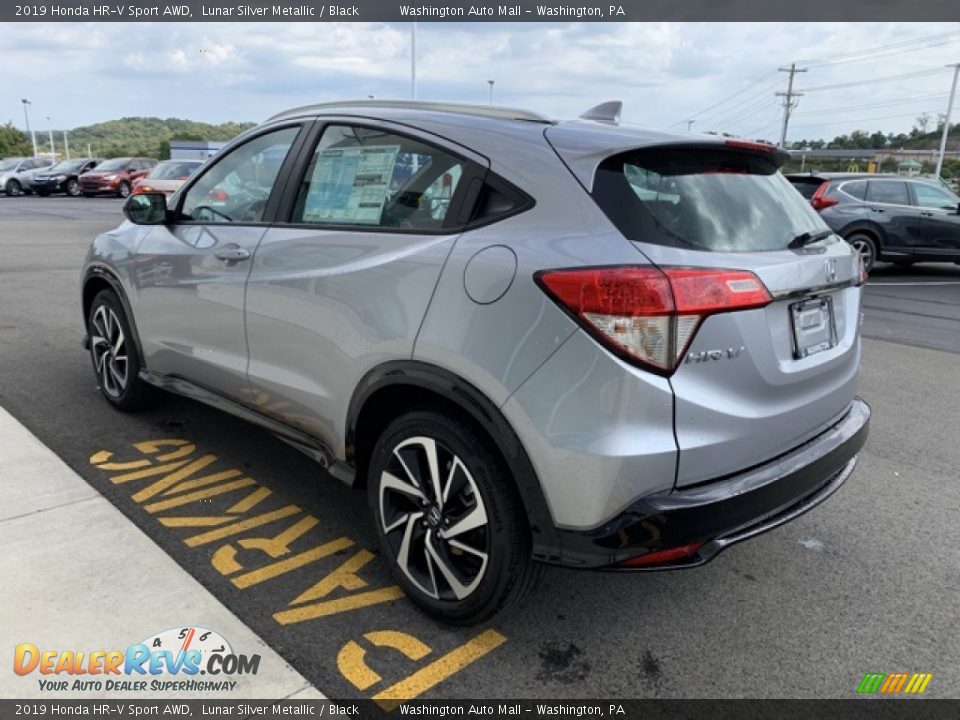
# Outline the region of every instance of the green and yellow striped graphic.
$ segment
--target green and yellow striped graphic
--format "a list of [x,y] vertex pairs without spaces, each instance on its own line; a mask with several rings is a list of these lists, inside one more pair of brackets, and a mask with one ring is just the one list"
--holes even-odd
[[855,691],[860,694],[923,694],[934,675],[931,673],[866,673]]

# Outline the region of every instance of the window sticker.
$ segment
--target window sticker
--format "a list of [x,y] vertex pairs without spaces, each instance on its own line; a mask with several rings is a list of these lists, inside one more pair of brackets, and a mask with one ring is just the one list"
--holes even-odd
[[305,222],[358,224],[379,224],[388,195],[390,182],[399,151],[400,145],[370,147],[335,148],[323,150],[320,154],[312,177],[303,218]]

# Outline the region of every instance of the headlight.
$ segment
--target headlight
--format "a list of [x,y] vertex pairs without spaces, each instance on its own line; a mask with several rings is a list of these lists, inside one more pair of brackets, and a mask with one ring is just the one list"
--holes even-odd
[[104,179],[109,180],[113,180],[117,178],[118,176],[115,174],[109,174],[104,177]]
[[61,175],[54,176],[54,180],[61,182],[67,179],[68,175]]

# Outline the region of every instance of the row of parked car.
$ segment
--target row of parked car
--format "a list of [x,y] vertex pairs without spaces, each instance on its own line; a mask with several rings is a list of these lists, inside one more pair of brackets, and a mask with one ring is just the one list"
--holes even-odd
[[48,158],[13,157],[0,160],[0,187],[7,196],[35,193],[41,196],[56,194],[91,197],[98,195],[111,195],[123,198],[130,195],[153,190],[171,194],[202,165],[202,161],[184,159],[160,161],[151,158],[127,157],[109,159],[93,158],[73,158],[56,163]]

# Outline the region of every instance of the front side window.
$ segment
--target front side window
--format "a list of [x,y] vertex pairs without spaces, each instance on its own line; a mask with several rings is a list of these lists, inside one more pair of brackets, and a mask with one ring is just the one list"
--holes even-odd
[[300,129],[298,126],[285,128],[263,134],[234,149],[209,168],[187,192],[180,212],[182,219],[208,223],[261,222],[269,198],[281,167]]
[[413,139],[374,129],[348,126],[331,126],[326,128],[316,148],[299,190],[291,222],[315,225],[378,227],[430,231],[441,230],[464,169],[465,162],[440,149]]
[[869,181],[867,190],[866,201],[885,204],[910,205],[909,197],[906,183],[899,181]]
[[[804,233],[818,233],[828,229],[820,217],[779,171],[774,160],[760,154],[721,149],[655,148],[617,155],[604,161],[597,170],[592,195],[595,201],[626,237],[632,240],[705,251],[728,252],[785,249],[795,237]],[[829,243],[838,241],[827,237],[823,242]]]
[[913,185],[918,205],[925,208],[930,208],[956,210],[960,202],[957,198],[938,188],[920,183],[916,183]]

